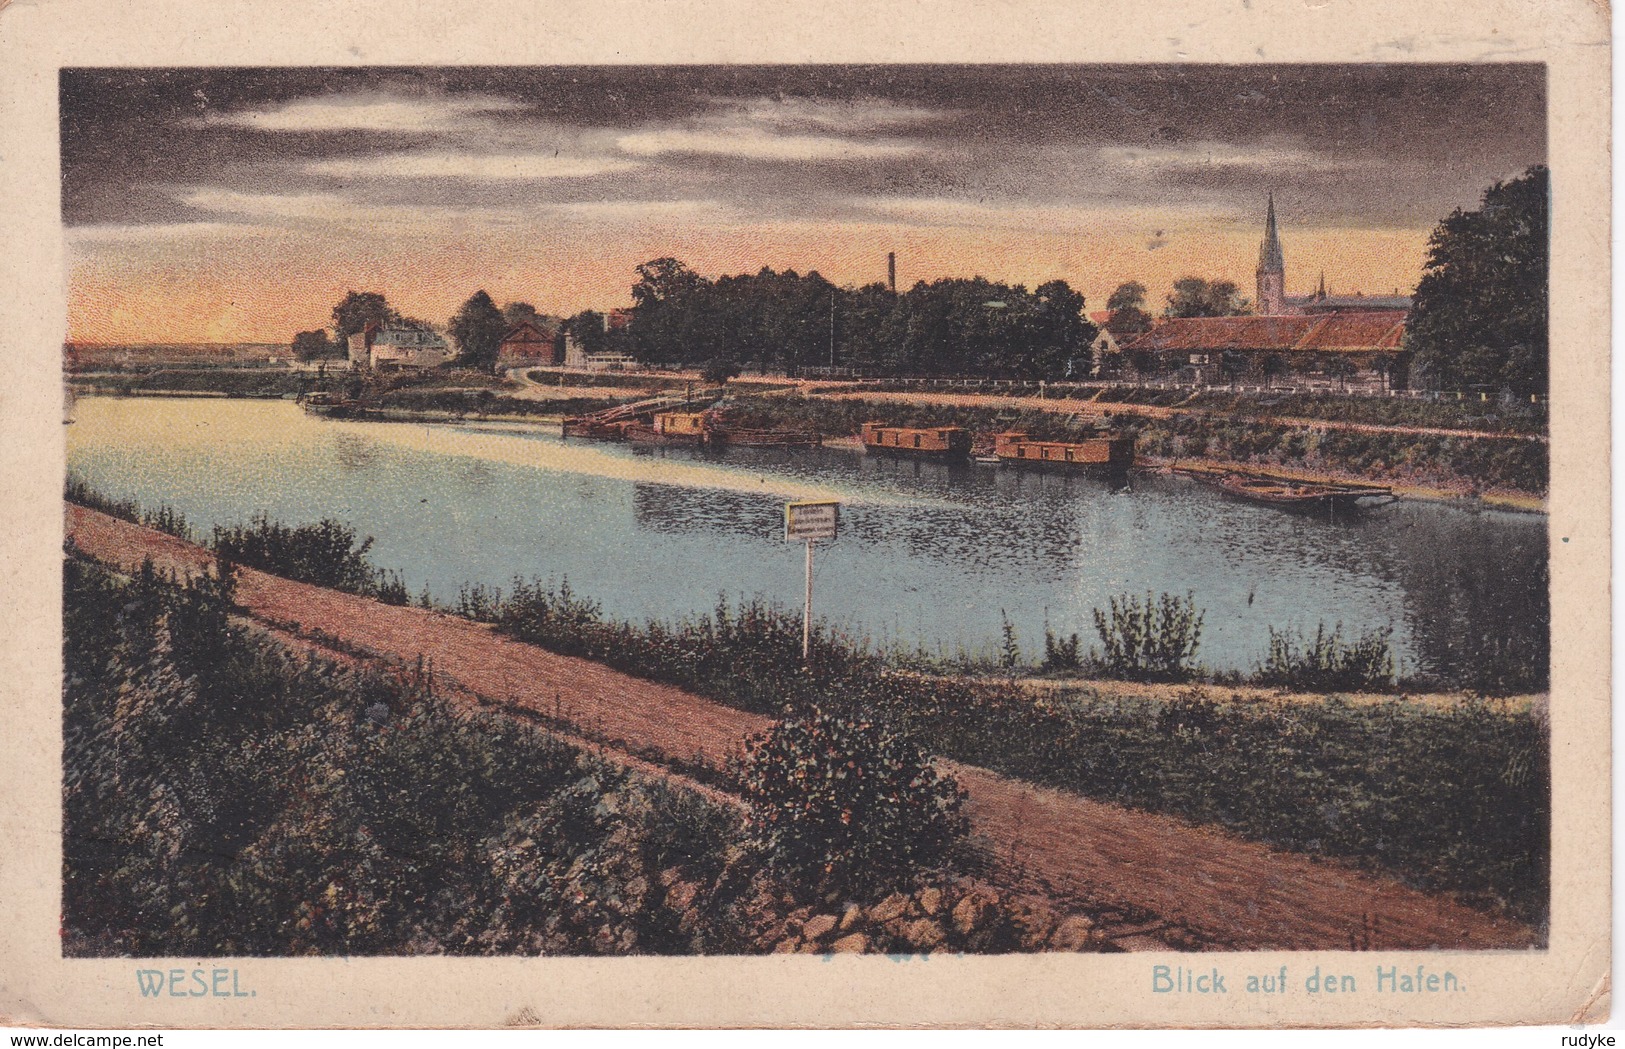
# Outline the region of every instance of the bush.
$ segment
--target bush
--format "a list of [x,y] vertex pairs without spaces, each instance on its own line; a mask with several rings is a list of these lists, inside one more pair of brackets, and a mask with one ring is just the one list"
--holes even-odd
[[471,709],[433,693],[418,673],[359,671],[293,653],[232,623],[230,574],[178,582],[147,564],[127,579],[72,557],[64,562],[63,827],[63,956],[151,956],[722,952],[738,937],[726,926],[679,930],[656,875],[678,865],[698,886],[694,907],[706,907],[720,857],[738,839],[733,811],[605,763],[506,713]]
[[1204,613],[1195,610],[1193,593],[1182,599],[1166,592],[1156,599],[1148,592],[1143,603],[1131,594],[1110,598],[1110,616],[1098,609],[1094,610],[1095,625],[1103,646],[1100,664],[1105,672],[1117,677],[1148,681],[1175,681],[1187,679],[1194,669],[1191,662],[1198,647]]
[[1080,643],[1079,635],[1075,632],[1069,635],[1057,635],[1046,625],[1045,632],[1045,655],[1042,666],[1044,671],[1063,671],[1079,669],[1081,664],[1079,653]]
[[1391,644],[1392,628],[1379,628],[1363,634],[1355,641],[1344,641],[1339,623],[1328,633],[1323,623],[1318,625],[1313,638],[1290,628],[1279,631],[1270,626],[1269,654],[1255,677],[1260,683],[1319,691],[1336,690],[1377,691],[1391,689],[1395,683],[1395,668]]
[[778,723],[765,734],[749,739],[739,775],[740,789],[749,807],[748,830],[751,844],[765,851],[771,864],[788,875],[809,881],[820,891],[840,890],[862,895],[893,888],[915,872],[942,864],[968,827],[961,810],[964,796],[954,779],[936,773],[927,755],[916,743],[873,721],[815,710],[808,715]]
[[182,513],[165,504],[155,511],[144,511],[136,500],[121,500],[106,496],[76,475],[69,473],[65,479],[64,498],[68,501],[132,523],[157,530],[189,541],[194,537],[189,525]]
[[221,560],[242,564],[298,581],[375,598],[387,604],[404,605],[409,602],[409,594],[399,573],[389,573],[376,568],[366,556],[374,540],[370,536],[358,542],[355,530],[333,519],[292,527],[270,521],[261,513],[248,526],[214,527],[213,546]]

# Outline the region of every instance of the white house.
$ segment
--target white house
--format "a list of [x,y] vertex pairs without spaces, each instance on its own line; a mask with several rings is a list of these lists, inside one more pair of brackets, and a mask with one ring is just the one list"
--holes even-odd
[[349,356],[352,367],[364,367],[376,370],[412,370],[436,367],[452,359],[454,354],[444,337],[431,330],[412,328],[389,328],[369,324],[364,331],[349,337]]

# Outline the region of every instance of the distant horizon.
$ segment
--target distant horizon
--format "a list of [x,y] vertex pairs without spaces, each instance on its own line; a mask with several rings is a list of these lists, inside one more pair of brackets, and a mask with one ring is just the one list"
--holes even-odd
[[1117,285],[1138,279],[1155,315],[1176,278],[1230,279],[1251,299],[1267,194],[1274,191],[1290,295],[1312,293],[1323,270],[1333,294],[1409,294],[1421,273],[1430,231],[1455,208],[1475,208],[1485,188],[1546,160],[1543,65],[943,66],[66,70],[61,73],[64,225],[69,261],[69,342],[83,344],[286,344],[297,331],[329,326],[331,308],[349,290],[382,292],[399,311],[442,325],[475,289],[558,316],[628,307],[637,264],[671,255],[707,277],[789,268],[853,287],[885,280],[887,251],[897,253],[899,290],[923,280],[976,277],[1030,287],[1065,279],[1097,313]]

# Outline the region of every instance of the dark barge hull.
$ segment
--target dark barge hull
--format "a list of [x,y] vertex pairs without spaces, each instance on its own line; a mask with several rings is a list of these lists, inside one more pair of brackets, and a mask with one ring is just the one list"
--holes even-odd
[[713,444],[743,447],[787,447],[792,448],[821,447],[823,437],[817,433],[794,431],[717,430],[713,432],[711,440]]
[[701,447],[711,443],[706,434],[700,433],[670,433],[658,431],[651,426],[641,423],[634,423],[625,426],[623,432],[625,439],[633,443],[667,446]]
[[863,444],[866,454],[900,459],[955,462],[962,462],[969,459],[969,448],[916,449],[904,447]]
[[625,425],[621,423],[602,423],[590,421],[567,419],[562,424],[563,437],[580,437],[601,440],[625,440]]

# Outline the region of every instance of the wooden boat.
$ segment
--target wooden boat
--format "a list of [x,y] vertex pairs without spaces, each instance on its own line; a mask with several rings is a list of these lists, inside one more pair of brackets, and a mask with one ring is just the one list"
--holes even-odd
[[605,422],[582,417],[573,417],[564,419],[562,425],[563,437],[582,437],[601,440],[621,440],[625,438],[626,422]]
[[1361,500],[1382,499],[1380,506],[1397,499],[1389,487],[1306,482],[1257,475],[1228,473],[1218,479],[1216,485],[1221,492],[1238,499],[1291,510],[1308,511],[1352,511],[1363,505]]
[[646,422],[640,419],[625,424],[622,430],[626,439],[635,443],[699,447],[712,443],[713,437],[710,412],[663,412],[654,414],[650,421]]
[[1024,431],[1008,431],[995,436],[994,455],[1001,463],[1031,467],[1093,471],[1122,474],[1132,467],[1134,460],[1134,443],[1131,437],[1110,433],[1075,441],[1034,441]]
[[867,421],[861,426],[860,439],[866,451],[873,454],[929,459],[962,460],[968,457],[971,451],[971,435],[963,428],[955,426],[920,428],[895,427]]
[[1292,511],[1332,513],[1385,505],[1398,500],[1391,487],[1351,482],[1315,482],[1262,474],[1205,467],[1175,467],[1173,472],[1189,476],[1212,486],[1228,497]]

